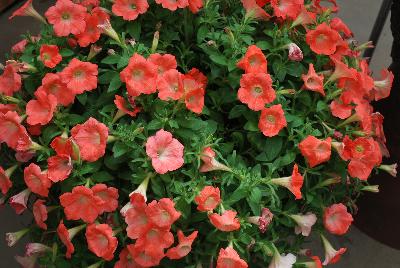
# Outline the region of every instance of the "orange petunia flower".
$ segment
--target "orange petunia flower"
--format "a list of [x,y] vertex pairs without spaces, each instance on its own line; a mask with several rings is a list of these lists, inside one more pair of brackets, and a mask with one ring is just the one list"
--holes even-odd
[[5,143],[11,148],[18,151],[24,151],[28,150],[32,142],[24,126],[21,125],[21,119],[18,114],[14,111],[8,111],[6,114],[0,113],[0,143]]
[[37,194],[43,197],[47,197],[52,183],[47,177],[47,173],[42,172],[39,166],[33,163],[32,163],[24,169],[24,179],[25,183],[32,192]]
[[130,59],[127,67],[121,71],[120,76],[122,82],[126,83],[127,90],[129,95],[133,97],[138,96],[142,94],[151,94],[156,92],[157,68],[154,64],[147,60],[142,56],[136,53],[130,58]]
[[117,189],[113,187],[107,187],[107,185],[103,184],[100,183],[95,185],[91,188],[93,192],[94,196],[96,196],[100,198],[100,199],[104,201],[103,205],[99,208],[99,214],[101,214],[105,212],[114,212],[118,207],[118,199],[119,195],[118,193],[118,189]]
[[298,146],[302,154],[306,159],[308,163],[311,168],[316,166],[322,163],[329,161],[331,154],[331,139],[329,136],[326,140],[321,140],[313,136],[309,136],[301,142]]
[[135,117],[141,110],[141,108],[135,105],[135,102],[133,97],[127,97],[131,100],[128,105],[128,103],[122,96],[116,95],[115,94],[115,98],[114,103],[119,110],[120,111],[125,114],[127,114],[132,117]]
[[274,11],[275,16],[284,20],[288,18],[294,20],[295,20],[301,11],[303,6],[304,6],[304,0],[271,0],[270,2],[272,7]]
[[142,14],[146,13],[149,7],[147,0],[116,0],[112,6],[112,11],[115,15],[120,16],[125,20],[132,21],[132,20],[136,20],[139,15]]
[[118,238],[114,237],[112,228],[106,224],[90,224],[86,229],[86,234],[85,234],[88,245],[88,249],[94,253],[97,256],[105,260],[110,261],[114,258],[114,253],[117,247],[118,243]]
[[0,76],[0,93],[1,93],[7,96],[12,96],[14,92],[18,92],[21,88],[22,80],[21,75],[17,73],[16,69],[11,65],[7,64],[3,72]]
[[46,67],[53,68],[59,64],[57,63],[60,63],[62,59],[62,57],[59,52],[58,46],[54,45],[42,45],[40,49],[40,59]]
[[266,104],[270,103],[275,100],[276,96],[274,89],[272,87],[272,80],[269,74],[263,73],[249,73],[243,75],[240,81],[240,87],[238,91],[238,98],[242,103],[247,104],[249,108],[255,111],[263,110]]
[[259,128],[265,136],[270,137],[276,136],[283,128],[287,126],[287,122],[281,104],[278,104],[262,110],[258,125]]
[[292,176],[273,179],[270,182],[273,184],[279,185],[285,187],[295,195],[295,199],[301,199],[302,197],[301,188],[303,184],[304,180],[304,179],[300,172],[299,171],[298,166],[296,163],[293,168]]
[[125,214],[125,221],[127,225],[126,231],[129,238],[134,239],[139,238],[142,234],[146,233],[151,226],[150,221],[146,213],[147,205],[143,196],[143,195],[137,193],[133,193],[130,198],[130,202],[131,208],[128,209]]
[[236,218],[237,212],[235,211],[230,210],[226,210],[220,215],[216,213],[211,213],[213,214],[208,215],[210,222],[219,230],[225,232],[235,231],[240,229],[240,223],[238,218]]
[[394,79],[394,76],[392,72],[387,70],[388,69],[383,69],[381,72],[381,80],[377,81],[374,81],[374,97],[375,101],[377,101],[381,99],[386,98],[390,95],[390,93]]
[[36,125],[38,124],[43,125],[47,125],[52,119],[57,106],[57,99],[53,94],[48,94],[44,91],[36,91],[35,94],[36,99],[33,99],[28,102],[26,106],[27,123],[31,125]]
[[217,261],[217,268],[246,268],[249,266],[248,265],[244,260],[240,258],[239,254],[231,247],[227,247],[226,249],[221,248],[219,252],[218,258]]
[[169,100],[178,100],[183,96],[184,92],[183,83],[183,77],[185,76],[178,71],[174,69],[170,69],[163,74],[162,77],[158,77],[157,81],[158,97],[162,100],[168,101]]
[[266,21],[270,19],[271,16],[262,8],[257,4],[256,0],[241,0],[243,6],[246,11],[247,14],[246,15],[253,17],[253,18]]
[[69,230],[67,229],[63,223],[63,221],[61,220],[57,228],[57,232],[58,236],[67,249],[66,254],[66,258],[69,259],[70,259],[75,250],[74,245],[72,244]]
[[335,53],[337,44],[341,39],[341,38],[338,32],[334,30],[329,26],[325,23],[320,24],[313,30],[308,31],[306,35],[306,41],[310,47],[313,52],[320,55],[331,55]]
[[166,256],[170,259],[174,260],[175,259],[180,259],[188,255],[190,252],[192,248],[192,244],[193,242],[196,238],[198,234],[198,231],[194,231],[193,233],[186,237],[180,229],[177,233],[178,235],[179,244],[176,246],[171,248],[166,252]]
[[73,58],[61,73],[61,78],[63,83],[67,85],[68,89],[72,90],[76,94],[80,94],[86,91],[89,91],[97,88],[97,84],[98,66],[95,64],[88,62],[83,62],[77,59],[78,58]]
[[318,75],[315,71],[314,67],[312,63],[310,63],[309,66],[309,70],[307,74],[302,74],[302,78],[304,82],[304,88],[311,91],[317,92],[324,96],[325,96],[324,87],[324,76],[322,75]]
[[197,204],[197,210],[205,212],[209,211],[213,211],[221,202],[220,193],[219,187],[205,186],[200,193],[196,196],[194,200]]
[[48,217],[48,213],[47,208],[45,204],[45,201],[41,199],[37,199],[33,205],[32,210],[35,222],[36,222],[37,226],[44,230],[47,230],[47,224],[44,222],[46,221]]
[[137,243],[132,247],[128,247],[128,249],[135,262],[139,265],[143,267],[151,267],[158,266],[160,262],[164,257],[165,256],[163,248],[156,244],[152,245],[140,245]]
[[237,63],[237,67],[243,70],[247,73],[266,73],[267,71],[267,60],[262,50],[255,45],[250,45],[252,46],[249,46],[243,58]]
[[93,191],[91,189],[84,186],[75,186],[72,190],[72,192],[63,193],[60,197],[60,203],[64,208],[64,212],[68,220],[77,220],[81,219],[88,223],[93,223],[98,216],[104,203],[104,201],[99,197],[94,195]]
[[171,199],[167,198],[163,198],[158,201],[154,200],[150,203],[148,205],[146,209],[146,213],[148,217],[151,221],[153,225],[157,226],[158,228],[165,229],[169,230],[172,225],[181,215],[181,213],[175,209],[175,203]]
[[46,93],[48,95],[50,94],[56,97],[57,101],[57,104],[64,105],[62,106],[67,106],[73,103],[75,98],[75,94],[73,90],[70,89],[62,82],[60,74],[56,73],[48,73],[43,77],[42,81],[42,85],[37,89],[37,93],[42,91]]
[[58,0],[55,5],[50,7],[45,13],[45,15],[49,23],[53,25],[55,34],[58,36],[67,36],[70,34],[76,35],[82,33],[85,29],[86,24],[85,21],[86,12],[86,8],[69,0]]
[[154,1],[158,4],[161,4],[163,8],[170,9],[168,10],[174,11],[179,8],[184,8],[189,6],[189,0],[172,0],[174,1],[168,0],[156,0]]
[[59,154],[48,158],[47,161],[48,165],[48,169],[47,174],[49,179],[53,182],[63,181],[64,180],[68,178],[73,169],[73,166],[70,155],[63,154]]
[[97,42],[100,38],[101,34],[101,29],[97,26],[101,23],[99,23],[99,19],[96,15],[92,14],[86,14],[85,19],[85,28],[80,34],[74,35],[77,39],[78,44],[82,47],[86,47],[93,43]]
[[337,204],[334,204],[329,207],[325,208],[323,218],[323,222],[326,229],[331,233],[337,235],[344,235],[348,230],[350,226],[353,221],[353,218],[351,214],[347,212],[347,207],[345,206],[341,203]]
[[0,165],[0,189],[4,196],[5,195],[6,195],[9,190],[12,186],[13,184],[9,177],[10,176],[7,171],[7,170],[5,171]]
[[194,14],[198,13],[199,11],[203,6],[204,5],[203,0],[189,0],[189,7],[190,11]]
[[102,123],[91,117],[84,123],[74,126],[71,130],[71,136],[78,146],[80,151],[80,155],[82,159],[89,162],[93,162],[104,156],[105,152],[108,135],[108,130],[107,126]]

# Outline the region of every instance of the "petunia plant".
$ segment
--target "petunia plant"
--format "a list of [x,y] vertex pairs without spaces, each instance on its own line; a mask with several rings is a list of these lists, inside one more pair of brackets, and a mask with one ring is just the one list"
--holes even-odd
[[[393,78],[391,71],[383,70],[380,77],[372,74],[361,52],[371,43],[359,44],[353,39],[351,30],[335,14],[338,10],[335,0],[89,0],[59,0],[43,14],[39,14],[29,0],[10,17],[31,16],[43,25],[39,36],[26,35],[11,50],[0,74],[0,176],[1,204],[8,202],[18,214],[33,213],[32,224],[23,230],[12,230],[5,236],[10,247],[29,234],[26,255],[15,258],[24,267],[109,267],[122,268],[145,267],[267,267],[274,268],[299,267],[319,267],[337,262],[347,249],[330,243],[327,234],[345,235],[352,223],[358,197],[365,191],[378,192],[378,185],[369,185],[368,178],[379,172],[388,172],[396,177],[396,164],[383,164],[383,157],[388,156],[381,113],[373,111],[371,103],[389,96]],[[318,238],[326,253],[323,260],[307,248],[310,237]]]

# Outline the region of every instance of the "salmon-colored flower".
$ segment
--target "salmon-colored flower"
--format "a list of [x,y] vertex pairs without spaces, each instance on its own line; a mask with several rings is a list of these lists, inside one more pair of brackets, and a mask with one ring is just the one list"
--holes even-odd
[[69,0],[58,0],[55,5],[50,7],[46,12],[45,15],[49,23],[53,25],[55,34],[58,36],[67,36],[70,34],[78,35],[84,31],[86,23],[85,22],[86,8]]
[[195,14],[199,12],[199,11],[203,6],[203,0],[188,0],[189,2],[189,8],[191,12]]
[[80,155],[82,159],[86,161],[93,162],[97,160],[102,157],[105,153],[106,146],[108,135],[108,130],[107,126],[102,123],[91,117],[85,123],[74,126],[71,130],[71,136],[78,146],[80,151]]
[[21,125],[21,119],[18,114],[14,111],[8,111],[6,114],[0,113],[0,143],[5,143],[11,148],[15,150],[22,151],[28,150],[32,142],[24,126]]
[[392,72],[387,70],[388,69],[383,69],[381,72],[381,80],[379,81],[374,81],[374,97],[376,101],[388,97],[390,94],[394,78],[394,76]]
[[324,76],[322,75],[318,75],[315,71],[314,67],[312,63],[310,63],[309,66],[309,70],[307,74],[302,74],[302,78],[304,82],[304,87],[305,89],[320,93],[321,95],[325,96],[324,87]]
[[126,83],[127,90],[129,95],[133,97],[139,96],[141,94],[151,94],[156,92],[157,66],[147,60],[142,56],[136,53],[130,58],[130,59],[127,67],[121,71],[120,76],[122,82]]
[[54,138],[52,142],[50,144],[51,148],[55,150],[58,156],[59,155],[69,155],[74,160],[78,160],[79,158],[79,149],[77,145],[73,139],[61,136],[57,136],[59,137]]
[[200,70],[196,68],[192,68],[185,76],[186,78],[190,77],[196,81],[196,82],[201,85],[199,87],[203,88],[204,90],[207,86],[208,80],[207,76],[204,75]]
[[149,137],[146,143],[146,151],[147,155],[151,158],[153,167],[157,173],[162,174],[179,169],[184,163],[183,154],[184,146],[176,139],[174,139],[171,133],[163,130],[159,130],[154,136]]
[[251,73],[243,75],[240,81],[240,87],[238,91],[238,99],[243,103],[247,104],[249,108],[255,111],[263,110],[266,104],[270,103],[275,100],[276,96],[274,89],[272,87],[272,80],[269,74],[263,73]]
[[216,154],[212,148],[210,147],[205,147],[201,153],[200,158],[201,159],[203,163],[198,171],[203,172],[208,172],[217,170],[230,171],[232,170],[227,166],[223,164],[216,160]]
[[66,247],[67,248],[66,255],[66,259],[70,259],[75,250],[74,246],[71,241],[85,226],[85,225],[78,226],[73,228],[69,229],[66,228],[63,222],[63,220],[61,220],[57,228],[57,232],[58,236],[61,241]]
[[48,213],[47,208],[45,204],[45,201],[41,199],[39,199],[35,201],[35,202],[32,209],[34,218],[37,225],[38,226],[42,229],[45,230],[47,230],[47,224],[44,222],[46,221],[48,217]]
[[86,14],[85,19],[85,28],[80,34],[74,35],[77,39],[78,44],[82,47],[86,47],[93,43],[97,42],[100,38],[101,34],[101,29],[97,26],[101,23],[99,23],[99,18],[94,14]]
[[296,19],[300,12],[304,4],[304,0],[271,0],[271,5],[274,11],[274,15],[279,18],[282,18],[284,21],[287,17],[293,20]]
[[128,247],[128,249],[135,262],[139,265],[141,265],[138,267],[153,267],[159,265],[160,262],[164,257],[165,256],[163,248],[156,244],[152,245],[145,245],[136,243],[134,247]]
[[176,69],[177,67],[177,62],[175,56],[170,54],[164,54],[162,55],[158,53],[154,53],[149,56],[148,61],[154,64],[157,68],[157,72],[159,77],[163,75],[166,71]]
[[301,188],[303,184],[304,180],[303,176],[301,174],[298,169],[298,165],[296,163],[293,168],[293,171],[291,176],[287,177],[272,179],[270,182],[273,184],[279,185],[285,187],[295,195],[296,200],[302,198]]
[[336,17],[333,17],[330,22],[330,26],[332,29],[337,31],[343,33],[344,37],[349,38],[353,36],[353,34],[351,30],[348,27],[340,18]]
[[161,4],[163,8],[170,9],[168,10],[174,11],[179,8],[184,8],[188,6],[189,6],[189,0],[172,0],[174,1],[168,0],[156,0],[154,1],[158,4]]
[[294,27],[301,24],[304,27],[308,26],[307,25],[315,23],[316,19],[316,15],[314,12],[310,11],[303,5],[296,19],[293,21],[292,26],[293,27]]
[[199,194],[194,199],[198,206],[197,207],[198,210],[203,212],[212,211],[221,203],[220,192],[219,187],[205,186]]
[[86,234],[85,234],[88,245],[88,249],[94,253],[95,255],[108,261],[112,260],[114,257],[114,253],[117,247],[118,243],[117,238],[113,236],[113,230],[109,225],[105,224],[90,224],[86,229]]
[[104,201],[99,197],[94,195],[93,191],[91,189],[84,186],[75,186],[69,194],[69,192],[65,193],[60,196],[60,203],[64,208],[64,212],[68,220],[77,220],[81,219],[88,223],[93,223],[98,216],[104,203]]
[[126,229],[128,237],[132,239],[137,239],[143,234],[147,232],[147,231],[151,226],[149,217],[146,213],[147,205],[143,196],[138,193],[133,193],[130,198],[130,203],[131,207],[126,211],[125,216],[125,222],[128,224]]
[[15,104],[0,104],[0,113],[5,114],[10,111],[14,111],[17,112],[19,111],[19,107]]
[[25,50],[27,43],[28,45],[28,40],[26,39],[24,39],[20,41],[13,46],[12,45],[11,52],[17,54],[22,54]]
[[52,119],[57,106],[57,99],[53,94],[48,94],[44,91],[36,91],[35,94],[36,99],[33,99],[28,102],[26,106],[27,123],[31,125],[38,125],[36,124],[44,125],[48,124]]
[[198,88],[190,91],[186,92],[185,93],[185,104],[187,109],[195,113],[199,114],[202,112],[204,105],[204,98],[205,92],[204,88]]
[[118,193],[118,189],[117,189],[113,187],[107,187],[107,185],[103,184],[100,183],[95,185],[91,188],[93,192],[94,196],[96,196],[100,198],[104,203],[103,204],[99,209],[99,214],[101,214],[105,212],[113,212],[117,209],[118,205],[118,199],[119,195]]
[[174,240],[173,234],[171,233],[169,229],[161,229],[151,224],[144,234],[143,232],[136,241],[136,246],[146,248],[157,247],[163,250],[164,249],[168,248],[173,244]]
[[149,7],[147,0],[116,0],[112,6],[112,11],[115,15],[120,16],[125,20],[131,21],[137,19],[137,17],[141,14],[142,14],[146,13]]
[[132,255],[131,254],[132,249],[133,251],[134,245],[135,244],[129,244],[123,249],[122,250],[119,255],[119,259],[115,264],[114,268],[141,268],[141,266],[135,262]]
[[312,51],[318,54],[327,55],[331,55],[335,53],[337,44],[341,39],[341,38],[338,32],[334,30],[325,23],[320,24],[313,30],[308,31],[306,35],[306,41],[310,47]]
[[56,73],[48,73],[43,77],[42,81],[42,85],[37,89],[37,93],[43,91],[48,95],[52,94],[51,95],[55,96],[57,100],[57,104],[60,104],[64,106],[67,106],[73,103],[75,98],[75,94],[73,90],[67,88],[66,84],[63,83],[61,79],[60,74]]
[[175,203],[171,199],[167,198],[163,198],[158,201],[154,200],[150,203],[148,205],[146,209],[146,213],[151,221],[153,225],[157,226],[159,228],[165,229],[169,230],[172,225],[182,214],[175,209]]
[[184,93],[183,82],[183,74],[182,74],[178,71],[174,69],[170,69],[163,73],[162,77],[158,77],[157,81],[158,97],[162,100],[168,101],[169,100],[178,100],[182,97]]
[[382,154],[379,145],[376,141],[371,138],[366,138],[362,137],[358,138],[353,141],[347,135],[343,141],[344,147],[341,156],[344,160],[350,160],[349,164],[348,169],[350,176],[358,178],[362,180],[367,180],[371,172],[374,167],[379,165],[382,161]]
[[355,69],[351,68],[349,68],[346,64],[341,61],[334,58],[331,58],[335,65],[335,69],[333,73],[329,78],[327,82],[330,82],[335,81],[341,78],[343,78],[356,79],[357,73],[357,72]]
[[329,161],[331,154],[331,139],[329,136],[326,140],[321,140],[313,136],[309,136],[301,142],[298,146],[302,154],[306,159],[310,167],[314,167],[322,163]]
[[325,266],[329,264],[334,264],[338,262],[341,258],[341,256],[345,253],[347,249],[345,248],[340,248],[339,250],[335,250],[327,239],[322,235],[321,236],[321,237],[325,251],[325,259],[323,263],[321,263]]
[[69,63],[67,67],[61,72],[61,76],[62,82],[67,85],[68,89],[72,90],[76,94],[80,94],[86,91],[89,91],[97,88],[97,84],[98,66],[95,64],[88,62],[83,62],[77,59],[78,58],[73,58]]
[[47,24],[46,20],[36,11],[32,4],[33,0],[27,0],[21,7],[14,11],[12,15],[8,18],[11,19],[18,16],[30,16],[37,19],[41,22],[45,24]]
[[345,119],[351,116],[354,107],[351,102],[352,98],[347,97],[352,93],[348,91],[344,91],[340,97],[332,101],[330,105],[330,108],[332,115],[341,119]]
[[14,92],[20,91],[22,82],[21,76],[20,76],[12,65],[8,64],[5,68],[3,72],[0,76],[0,93],[1,93],[7,96],[12,96]]
[[141,108],[135,105],[135,102],[133,97],[127,97],[131,99],[130,100],[129,105],[128,103],[122,96],[116,95],[115,94],[115,98],[114,103],[119,110],[120,111],[124,114],[128,114],[129,116],[134,117],[141,111]]
[[0,189],[4,196],[5,195],[6,195],[9,190],[12,186],[13,184],[9,177],[10,176],[10,172],[6,172],[9,170],[4,170],[0,165]]
[[24,169],[24,180],[29,189],[34,193],[35,193],[43,197],[47,197],[52,183],[47,177],[47,173],[43,173],[40,168],[40,167],[33,163],[32,162],[29,166]]
[[56,155],[48,158],[47,161],[48,165],[48,169],[47,174],[49,179],[53,182],[63,181],[64,180],[68,178],[73,169],[73,166],[70,155],[62,154],[58,155]]
[[15,210],[16,214],[22,214],[27,208],[27,203],[31,192],[32,191],[28,188],[21,192],[11,197],[10,196],[9,202],[10,206]]
[[248,265],[244,260],[240,258],[239,254],[231,247],[227,247],[226,249],[221,248],[219,252],[218,258],[217,261],[217,268],[246,268],[249,266]]
[[259,128],[265,136],[270,137],[276,136],[283,128],[287,126],[287,122],[281,104],[277,104],[279,105],[274,105],[268,108],[264,108],[261,112],[261,114],[258,125]]
[[193,233],[186,237],[185,237],[184,233],[180,230],[178,230],[178,237],[179,243],[176,247],[171,248],[167,251],[166,256],[170,259],[180,259],[188,255],[190,252],[192,248],[191,247],[193,242],[196,238],[198,233],[198,231],[194,231]]
[[240,223],[238,218],[236,218],[237,212],[235,211],[230,210],[226,210],[220,215],[216,213],[213,213],[208,216],[211,223],[219,230],[225,232],[235,231],[239,229],[240,229]]
[[257,4],[256,0],[241,0],[243,6],[246,11],[247,14],[246,15],[253,17],[253,18],[265,21],[269,20],[271,16],[262,8]]
[[337,204],[334,204],[329,207],[325,208],[323,218],[323,222],[326,229],[331,233],[337,235],[344,235],[348,230],[353,221],[353,218],[351,214],[347,212],[347,208],[341,203]]
[[250,45],[247,50],[243,58],[237,63],[237,67],[243,70],[247,73],[266,73],[267,71],[267,60],[264,54],[260,48],[255,45]]
[[59,52],[58,46],[54,45],[42,45],[40,49],[40,59],[46,67],[53,68],[59,64],[57,63],[60,63],[62,59],[62,57]]

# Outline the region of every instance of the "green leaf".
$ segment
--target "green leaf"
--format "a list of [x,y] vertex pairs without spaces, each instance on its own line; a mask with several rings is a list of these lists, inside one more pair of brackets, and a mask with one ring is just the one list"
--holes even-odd
[[117,158],[123,155],[131,149],[128,146],[121,142],[115,142],[113,147],[112,149],[114,157]]
[[249,121],[245,124],[244,129],[246,130],[254,132],[258,132],[260,131],[258,127],[258,124],[256,122],[252,121]]
[[234,106],[231,110],[229,114],[228,119],[232,119],[240,117],[248,108],[246,106],[242,105],[238,105]]
[[223,66],[227,66],[228,65],[228,61],[226,57],[225,56],[221,54],[218,54],[214,53],[216,54],[211,54],[210,57],[211,60],[216,63]]
[[228,200],[224,202],[224,203],[228,205],[232,205],[244,198],[248,195],[248,189],[242,186],[240,186],[231,194],[233,195],[230,195]]
[[116,54],[112,55],[110,55],[104,58],[101,62],[101,63],[106,64],[116,64],[120,61],[121,57],[120,55]]
[[99,171],[101,172],[97,172],[91,176],[91,178],[93,181],[101,183],[104,182],[113,180],[114,178],[111,174],[105,171]]
[[265,144],[265,148],[266,158],[270,161],[274,160],[280,153],[282,148],[283,140],[281,137],[277,136],[270,138],[266,138]]
[[163,123],[158,119],[153,119],[155,120],[150,121],[148,125],[147,124],[147,129],[150,130],[157,130],[162,128],[163,127]]
[[273,62],[272,68],[276,78],[280,81],[282,81],[284,80],[287,73],[286,65],[279,60],[277,60]]
[[63,57],[69,57],[75,54],[74,53],[72,50],[65,48],[64,48],[60,50],[60,55]]
[[256,187],[254,187],[251,191],[250,196],[247,201],[254,215],[259,215],[260,213],[262,193],[260,189]]
[[139,21],[135,21],[133,22],[128,22],[127,25],[127,33],[133,38],[137,41],[141,40],[140,39],[141,31],[141,23]]
[[107,92],[112,92],[120,88],[122,84],[121,80],[120,79],[120,75],[117,73],[115,73],[114,77],[111,79]]

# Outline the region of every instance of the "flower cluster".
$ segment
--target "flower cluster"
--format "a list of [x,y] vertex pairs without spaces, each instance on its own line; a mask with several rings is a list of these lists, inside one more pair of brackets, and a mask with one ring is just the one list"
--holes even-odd
[[[335,249],[326,235],[345,235],[351,227],[356,200],[363,191],[378,192],[378,185],[370,185],[368,180],[378,169],[395,176],[397,165],[382,164],[389,153],[383,127],[383,116],[370,103],[389,97],[394,75],[384,68],[378,79],[374,78],[362,53],[369,43],[359,45],[351,39],[353,34],[343,21],[332,14],[339,11],[335,0],[175,0],[59,0],[42,15],[34,9],[32,0],[28,0],[10,17],[30,16],[44,24],[39,36],[27,35],[13,47],[0,75],[0,205],[7,203],[19,214],[32,212],[34,221],[28,228],[6,234],[8,245],[13,246],[22,236],[29,235],[32,242],[27,244],[25,256],[15,257],[22,267],[110,267],[121,268],[144,267],[268,267],[272,268],[301,267],[320,267],[338,262],[346,248]],[[323,261],[304,246],[304,238],[318,233],[326,253]]]

